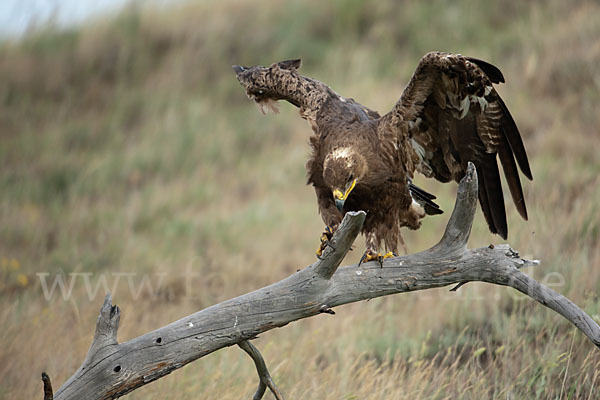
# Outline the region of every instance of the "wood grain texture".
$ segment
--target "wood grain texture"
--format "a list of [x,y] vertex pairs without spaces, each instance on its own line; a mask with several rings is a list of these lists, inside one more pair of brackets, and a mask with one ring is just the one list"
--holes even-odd
[[333,246],[326,249],[321,260],[281,281],[255,291],[207,308],[153,331],[123,343],[117,343],[116,338],[119,320],[119,308],[112,305],[111,295],[107,295],[99,316],[93,342],[82,365],[68,381],[53,395],[56,400],[73,399],[113,399],[130,392],[214,351],[251,339],[259,334],[294,321],[330,311],[335,306],[398,293],[441,287],[453,284],[477,281],[512,287],[562,315],[583,332],[600,349],[600,328],[594,320],[568,299],[522,273],[519,269],[538,263],[520,258],[517,252],[505,245],[468,250],[466,246],[477,202],[477,176],[472,163],[460,185],[455,207],[442,240],[434,247],[424,252],[385,260],[383,268],[376,262],[337,268],[360,230],[365,216],[363,212],[348,213],[332,239]]

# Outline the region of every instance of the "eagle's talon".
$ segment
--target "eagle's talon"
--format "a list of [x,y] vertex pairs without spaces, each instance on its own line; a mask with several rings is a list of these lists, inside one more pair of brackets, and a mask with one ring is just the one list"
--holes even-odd
[[376,260],[379,261],[380,254],[379,253],[375,253],[374,251],[369,249],[365,251],[359,262],[359,266],[363,263],[365,263]]
[[364,261],[365,263],[366,255],[367,257],[367,252],[366,252],[361,256],[361,260],[360,258],[358,265],[359,267]]
[[372,250],[367,250],[363,255],[360,260],[358,265],[360,266],[363,262],[364,263],[371,261],[377,261],[380,265],[380,267],[383,267],[383,263],[385,259],[390,258],[397,257],[397,255],[393,252],[389,252],[384,255],[377,253]]
[[320,237],[321,245],[320,243],[319,247],[316,252],[316,255],[318,259],[322,259],[321,257],[326,247],[330,247],[334,250],[337,250],[336,249],[331,242],[332,236],[333,238],[334,229],[329,226],[326,226],[323,232]]

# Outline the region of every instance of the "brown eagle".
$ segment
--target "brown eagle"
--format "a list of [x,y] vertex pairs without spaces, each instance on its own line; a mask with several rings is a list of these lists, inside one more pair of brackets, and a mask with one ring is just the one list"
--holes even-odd
[[[516,125],[505,104],[494,88],[493,83],[504,83],[504,77],[498,68],[479,59],[441,52],[430,52],[422,58],[399,100],[389,112],[383,115],[335,92],[322,82],[301,75],[297,72],[302,62],[298,59],[279,62],[268,67],[256,66],[251,67],[233,66],[238,79],[249,98],[257,103],[263,113],[269,109],[276,111],[275,101],[285,100],[299,108],[300,116],[308,121],[314,132],[310,139],[312,153],[306,165],[308,181],[315,188],[320,213],[326,226],[316,255],[320,255],[346,211],[364,210],[367,214],[362,230],[366,239],[366,251],[361,261],[381,260],[397,253],[399,244],[405,245],[399,228],[418,229],[424,216],[443,212],[433,201],[435,197],[414,185],[411,180],[415,171],[443,182],[458,181],[464,176],[468,161],[474,162],[479,178],[479,200],[490,231],[506,239],[508,233],[504,201],[497,161],[499,157],[517,211],[527,221],[527,212],[517,166],[530,181],[532,175],[523,142]],[[388,252],[384,257],[379,252],[384,247]]]

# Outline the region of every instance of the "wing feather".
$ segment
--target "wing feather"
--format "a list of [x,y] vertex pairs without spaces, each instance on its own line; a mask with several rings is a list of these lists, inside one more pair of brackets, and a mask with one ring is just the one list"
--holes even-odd
[[522,186],[513,154],[504,147],[500,148],[498,153],[505,175],[513,201],[519,213],[526,221],[528,217]]
[[528,179],[532,180],[533,178],[528,159],[523,142],[515,122],[504,102],[500,96],[497,96],[497,100],[503,111],[506,120],[502,127],[504,135],[507,139],[511,149],[515,156],[521,170]]
[[458,181],[464,176],[469,160],[475,164],[479,178],[479,200],[490,231],[506,238],[508,233],[504,200],[498,165],[499,158],[514,203],[520,215],[527,220],[527,212],[519,172],[519,168],[527,178],[532,179],[531,171],[523,142],[513,118],[492,84],[504,82],[504,77],[498,68],[483,60],[453,54],[436,52],[425,55],[421,60],[400,99],[386,118],[395,126],[407,123],[410,141],[418,159],[415,169],[442,182],[450,180]]
[[500,235],[503,239],[507,239],[508,233],[504,200],[501,184],[500,175],[496,163],[496,157],[488,157],[490,161],[480,165],[478,169],[478,176],[481,176],[480,180],[486,183],[484,189],[486,193],[489,206],[489,216],[486,215],[486,220],[491,231]]
[[475,63],[486,75],[493,83],[497,84],[505,82],[504,76],[500,70],[495,66],[483,60],[472,57],[467,57],[468,61]]

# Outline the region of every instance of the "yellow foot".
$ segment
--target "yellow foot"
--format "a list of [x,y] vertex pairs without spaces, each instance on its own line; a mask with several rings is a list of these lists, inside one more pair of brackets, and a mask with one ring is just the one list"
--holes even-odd
[[365,251],[359,262],[359,266],[361,265],[360,264],[375,260],[379,262],[380,266],[383,267],[383,260],[389,258],[397,257],[396,253],[390,252],[389,252],[384,255],[379,254],[381,253],[377,253],[372,250],[368,249],[370,250]]
[[327,226],[326,226],[320,238],[321,243],[319,247],[316,252],[317,258],[321,258],[323,252],[327,246],[333,247],[330,241],[333,236],[334,231],[331,227]]

